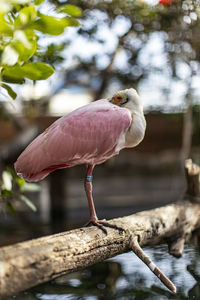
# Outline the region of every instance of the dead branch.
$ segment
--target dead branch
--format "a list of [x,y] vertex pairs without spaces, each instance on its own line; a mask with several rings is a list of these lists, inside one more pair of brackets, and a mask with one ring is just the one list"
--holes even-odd
[[185,168],[187,184],[186,198],[188,198],[188,196],[191,200],[192,201],[200,202],[200,167],[196,164],[193,163],[191,159],[187,159],[185,162]]
[[[142,212],[129,216],[112,220],[112,222],[125,229],[123,232],[108,228],[108,234],[106,235],[96,227],[90,227],[73,230],[9,246],[0,249],[0,298],[2,298],[55,278],[59,276],[85,268],[93,264],[118,254],[133,250],[139,257],[143,256],[143,260],[154,273],[159,277],[162,272],[150,260],[140,248],[144,246],[150,246],[166,242],[168,243],[170,253],[178,257],[182,254],[184,242],[188,241],[194,231],[200,228],[200,203],[189,200],[196,199],[195,195],[190,195],[188,199],[186,195],[184,200],[171,205],[147,211]],[[175,292],[175,288],[163,273],[162,280],[166,286]],[[193,169],[193,164],[186,163],[186,169],[189,175]]]
[[150,258],[150,257],[146,255],[146,254],[141,248],[138,242],[138,238],[134,237],[133,237],[131,241],[130,246],[131,246],[133,251],[147,266],[159,279],[164,285],[174,293],[176,293],[176,288],[175,286],[164,274],[153,262]]

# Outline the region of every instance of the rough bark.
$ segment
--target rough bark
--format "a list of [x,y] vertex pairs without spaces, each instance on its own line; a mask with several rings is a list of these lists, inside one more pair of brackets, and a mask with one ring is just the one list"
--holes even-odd
[[[171,205],[147,211],[142,212],[129,216],[112,220],[112,223],[116,223],[118,226],[123,227],[125,231],[120,232],[116,230],[108,228],[108,235],[104,234],[101,230],[95,227],[82,228],[44,237],[10,246],[4,247],[0,249],[0,298],[10,295],[20,291],[50,280],[64,274],[79,270],[87,267],[95,263],[132,249],[132,240],[136,239],[140,247],[146,246],[150,246],[164,242],[168,243],[170,253],[178,257],[182,254],[184,242],[188,240],[194,231],[200,228],[200,204],[190,194],[190,197]],[[189,174],[193,174],[193,164],[186,164],[186,169]],[[192,197],[195,201],[190,201]]]

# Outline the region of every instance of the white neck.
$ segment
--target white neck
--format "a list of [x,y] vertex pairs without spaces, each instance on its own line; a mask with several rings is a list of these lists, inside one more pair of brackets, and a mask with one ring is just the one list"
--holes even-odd
[[143,106],[138,104],[136,104],[131,101],[130,101],[125,105],[123,106],[131,111],[131,114],[134,114],[140,116],[144,116],[143,110]]
[[125,142],[126,140],[125,146],[128,147],[133,147],[137,145],[141,142],[144,137],[146,126],[146,122],[144,116],[139,113],[138,113],[133,112],[132,117],[132,121],[130,126],[127,132],[126,131]]

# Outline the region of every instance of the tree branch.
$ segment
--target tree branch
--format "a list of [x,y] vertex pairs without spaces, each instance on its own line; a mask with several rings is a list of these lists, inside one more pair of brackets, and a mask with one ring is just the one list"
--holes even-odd
[[123,35],[119,37],[118,42],[114,51],[113,52],[110,56],[110,61],[106,68],[101,72],[102,74],[102,80],[100,86],[96,92],[94,94],[94,100],[101,99],[104,92],[107,87],[109,80],[108,80],[113,67],[113,64],[116,56],[119,51],[122,44],[122,41],[130,34],[133,29],[132,25],[128,30],[128,31],[123,34]]
[[[184,242],[188,241],[194,231],[200,228],[200,203],[190,200],[196,196],[185,196],[184,200],[164,207],[142,212],[125,217],[112,220],[116,225],[124,228],[124,232],[120,232],[116,230],[108,228],[108,234],[106,235],[96,227],[90,227],[77,229],[9,246],[0,249],[0,299],[39,284],[48,281],[61,275],[76,271],[108,258],[134,249],[138,256],[138,250],[144,257],[143,261],[149,266],[152,271],[156,271],[157,275],[161,274],[160,270],[146,256],[140,247],[156,245],[165,242],[169,243],[169,251],[177,257],[181,255],[183,248]],[[175,287],[169,282],[167,283],[163,273],[164,283],[175,292]],[[190,165],[189,170],[193,169],[193,165]],[[177,250],[173,252],[174,246]]]

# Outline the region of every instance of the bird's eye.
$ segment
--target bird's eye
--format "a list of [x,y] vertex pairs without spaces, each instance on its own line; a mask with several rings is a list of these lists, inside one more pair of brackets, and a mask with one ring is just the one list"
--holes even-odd
[[122,106],[121,105],[121,104],[123,101],[123,97],[119,95],[114,95],[110,101],[112,103],[116,105]]
[[129,101],[129,97],[127,96],[124,100],[124,101],[120,103],[120,106],[122,106],[128,102]]

